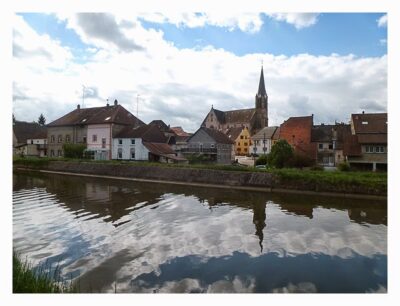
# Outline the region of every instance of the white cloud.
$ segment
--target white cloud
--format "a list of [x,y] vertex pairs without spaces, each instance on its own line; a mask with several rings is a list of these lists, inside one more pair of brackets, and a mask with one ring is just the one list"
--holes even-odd
[[274,13],[272,14],[266,14],[270,16],[270,17],[279,21],[284,21],[295,26],[297,28],[295,29],[300,29],[312,26],[313,25],[318,21],[318,18],[319,14],[317,13]]
[[[89,61],[82,64],[74,63],[68,50],[49,38],[48,43],[41,43],[54,59],[59,58],[57,67],[62,69],[54,69],[48,59],[44,62],[26,57],[16,58],[14,82],[14,111],[18,120],[36,120],[42,111],[49,123],[75,108],[77,103],[82,103],[82,84],[95,89],[95,94],[85,100],[85,107],[105,105],[107,98],[116,99],[136,116],[136,96],[140,93],[139,116],[145,123],[155,119],[161,119],[172,126],[179,125],[192,132],[198,128],[212,105],[217,109],[226,110],[254,107],[254,96],[258,87],[261,57],[263,59],[266,87],[269,97],[269,116],[271,125],[278,125],[290,116],[314,115],[315,122],[347,121],[351,113],[362,111],[385,111],[387,103],[387,56],[360,58],[352,55],[342,56],[335,54],[328,56],[316,56],[305,54],[290,56],[266,54],[250,54],[239,56],[227,51],[210,46],[196,49],[179,49],[171,43],[164,40],[162,31],[144,29],[139,21],[119,16],[114,19],[124,37],[131,39],[144,50],[126,50],[110,37],[96,38],[96,34],[85,32],[76,20],[76,15],[65,17],[71,28],[83,39],[91,44],[88,51]],[[32,28],[29,33],[21,30],[27,24],[19,22],[15,24],[15,30],[23,34],[19,39],[22,45],[31,46]]]
[[254,33],[260,30],[263,23],[260,13],[246,13],[234,14],[217,12],[209,13],[195,13],[175,13],[163,14],[159,13],[141,14],[139,17],[147,21],[158,23],[170,23],[175,25],[178,27],[190,27],[188,28],[203,27],[209,25],[228,28],[231,31],[239,29],[244,32]]
[[378,26],[379,27],[387,27],[387,14],[386,14],[382,16],[377,20]]

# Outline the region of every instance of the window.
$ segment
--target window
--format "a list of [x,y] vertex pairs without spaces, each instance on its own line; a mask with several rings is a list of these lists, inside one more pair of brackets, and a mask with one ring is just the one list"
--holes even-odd
[[247,152],[247,148],[244,148],[244,152]]
[[319,143],[319,149],[323,149],[323,144],[321,143]]
[[61,143],[62,141],[62,135],[58,135],[58,143]]
[[106,148],[106,138],[102,138],[102,148]]
[[241,134],[240,139],[243,139],[243,135],[242,136]]
[[66,135],[66,143],[69,143],[70,141],[70,135]]
[[213,122],[213,114],[211,114],[210,119],[211,122]]
[[[55,136],[53,135],[51,135],[50,142],[53,143],[55,142]],[[54,153],[54,152],[53,151],[53,153]]]
[[135,149],[131,149],[130,151],[131,159],[135,159]]
[[122,148],[119,148],[118,150],[117,157],[118,159],[122,159]]
[[93,142],[97,142],[97,135],[93,134],[92,136],[92,140]]
[[237,151],[240,152],[241,152],[241,148],[237,148]]
[[215,148],[215,144],[211,144],[210,146],[211,148]]
[[118,139],[118,144],[121,145],[122,145],[122,139]]
[[135,145],[135,139],[131,139],[131,145]]
[[237,146],[240,146],[240,142],[237,142]]
[[328,144],[330,145],[328,146],[331,151],[333,149],[333,145],[332,144]]
[[50,152],[50,156],[53,157],[55,156],[54,151],[55,150],[51,150]]
[[58,157],[61,157],[62,155],[62,150],[58,150]]
[[376,146],[375,149],[375,153],[384,153],[384,147],[382,146]]
[[86,143],[87,141],[87,137],[85,135],[83,138],[83,142]]
[[33,144],[33,140],[31,140],[31,144]]
[[363,126],[364,125],[367,125],[369,123],[366,121],[362,121]]
[[247,146],[249,144],[246,142],[244,142],[244,146]]

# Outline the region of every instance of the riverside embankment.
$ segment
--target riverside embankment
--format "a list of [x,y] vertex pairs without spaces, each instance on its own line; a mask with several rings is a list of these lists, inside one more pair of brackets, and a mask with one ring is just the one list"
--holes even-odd
[[207,186],[275,192],[287,192],[328,195],[361,198],[378,198],[383,199],[387,197],[387,178],[386,174],[351,172],[331,172],[289,169],[266,171],[250,171],[246,168],[238,169],[231,167],[195,166],[188,165],[182,166],[144,163],[122,162],[111,162],[69,161],[39,160],[19,159],[14,161],[14,169],[20,169],[76,175],[85,175],[144,181],[151,181],[168,183]]

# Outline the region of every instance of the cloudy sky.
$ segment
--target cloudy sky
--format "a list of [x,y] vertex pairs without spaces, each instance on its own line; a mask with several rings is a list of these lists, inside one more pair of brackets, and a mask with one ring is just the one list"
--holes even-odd
[[254,97],[257,90],[261,66],[263,62],[266,87],[269,98],[269,113],[270,125],[277,125],[289,117],[314,114],[315,123],[347,122],[352,112],[387,112],[387,15],[383,13],[244,13],[138,13],[125,14],[91,13],[60,14],[18,13],[13,16],[13,112],[18,120],[35,121],[42,112],[49,123],[82,104],[82,92],[85,92],[84,107],[102,106],[116,100],[146,123],[158,118],[173,126],[181,126],[190,133],[197,129],[212,105],[220,111],[254,107]]

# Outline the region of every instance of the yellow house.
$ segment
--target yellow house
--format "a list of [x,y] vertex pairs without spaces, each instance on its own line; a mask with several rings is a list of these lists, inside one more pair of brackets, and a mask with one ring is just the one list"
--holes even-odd
[[250,138],[250,134],[248,128],[246,127],[235,127],[227,130],[226,134],[227,134],[229,138],[235,142],[234,146],[235,154],[236,155],[246,155],[251,154],[251,148],[252,142]]

